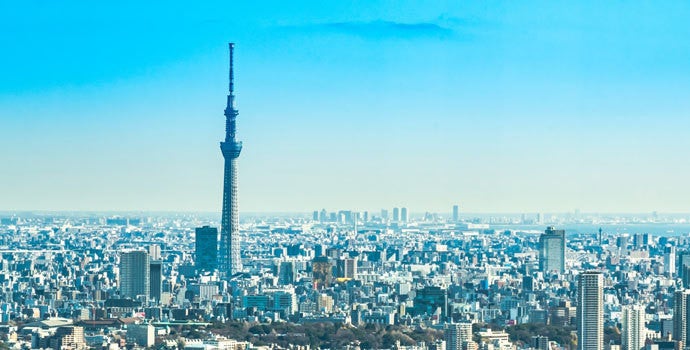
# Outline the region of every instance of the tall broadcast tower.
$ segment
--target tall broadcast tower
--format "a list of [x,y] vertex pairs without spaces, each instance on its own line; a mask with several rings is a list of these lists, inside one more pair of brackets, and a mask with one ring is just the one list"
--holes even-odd
[[234,274],[242,271],[242,262],[240,253],[239,226],[237,191],[237,160],[242,148],[242,143],[236,140],[236,118],[238,114],[234,101],[234,90],[233,57],[234,43],[229,43],[229,93],[227,99],[227,106],[225,110],[226,124],[225,140],[219,144],[225,161],[224,172],[224,182],[222,216],[219,257],[219,269],[222,277],[229,278]]

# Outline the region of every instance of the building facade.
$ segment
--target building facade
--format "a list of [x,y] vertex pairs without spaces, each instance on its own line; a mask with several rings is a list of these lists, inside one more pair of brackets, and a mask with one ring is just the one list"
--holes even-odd
[[588,271],[580,274],[578,278],[578,293],[577,318],[578,340],[578,350],[604,350],[603,315],[603,284],[604,282],[602,273],[597,271]]
[[204,271],[213,271],[216,267],[218,256],[218,231],[216,227],[203,226],[195,229],[195,265],[197,269]]
[[120,259],[120,284],[121,296],[124,298],[136,299],[142,296],[148,299],[150,295],[150,265],[149,256],[147,252],[142,250],[122,252]]
[[541,235],[539,241],[539,258],[540,270],[545,273],[553,272],[564,273],[565,271],[565,230],[557,230],[553,227],[548,227],[543,235]]
[[674,298],[673,328],[672,334],[673,339],[681,342],[686,346],[688,339],[688,329],[690,329],[688,322],[690,319],[688,315],[689,310],[688,305],[688,301],[690,298],[690,290],[683,290],[675,291]]
[[622,329],[621,340],[622,350],[639,350],[645,347],[646,332],[645,321],[645,310],[643,306],[637,305],[632,306],[625,306],[622,310]]

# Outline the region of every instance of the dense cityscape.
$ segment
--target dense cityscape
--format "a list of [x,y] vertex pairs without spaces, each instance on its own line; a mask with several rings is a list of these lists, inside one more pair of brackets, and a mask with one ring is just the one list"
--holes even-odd
[[[405,208],[368,212],[319,210],[310,215],[256,216],[243,218],[240,228],[243,270],[224,279],[219,275],[215,249],[219,236],[215,215],[188,214],[111,216],[94,214],[18,214],[1,217],[2,251],[0,318],[3,341],[11,348],[98,348],[141,347],[205,349],[273,348],[518,349],[682,349],[686,341],[688,292],[683,289],[690,281],[690,228],[685,219],[649,215],[605,217],[585,214],[488,216],[476,217],[461,214],[457,205],[450,214],[410,214]],[[332,334],[320,335],[314,326],[328,327]],[[663,232],[668,227],[685,228],[687,232]],[[656,226],[664,235],[640,231]],[[607,230],[592,230],[594,221]],[[546,231],[534,231],[540,224]]]
[[[466,211],[455,194],[439,193],[447,207],[442,211],[427,209],[414,198],[372,209],[364,197],[360,208],[337,208],[337,199],[309,212],[249,213],[241,210],[242,164],[249,161],[239,136],[235,89],[234,43],[230,43],[223,133],[218,129],[223,166],[222,193],[217,193],[217,212],[83,211],[35,211],[4,208],[0,213],[0,349],[110,350],[131,349],[210,350],[291,349],[412,350],[690,350],[690,215],[662,211],[636,214],[594,213],[586,211],[503,214],[479,214]],[[378,21],[301,25],[280,22],[280,29],[293,35],[313,31],[353,33],[365,42],[364,27],[381,31],[373,37],[417,31],[416,37],[454,37],[453,32],[435,24]],[[480,155],[476,158],[502,164],[495,170],[487,170],[477,163],[463,162],[463,171],[511,172],[511,162],[522,163],[521,156]],[[497,130],[513,128],[500,120],[478,139],[502,138],[517,143],[523,142]],[[146,169],[130,169],[135,184],[137,171],[159,172],[154,164]],[[554,150],[552,159],[578,158]],[[411,131],[411,147],[424,143]],[[438,21],[458,24],[464,20],[442,17]],[[67,190],[77,197],[82,189],[78,184]],[[82,170],[82,160],[63,165]],[[489,103],[508,103],[508,98],[499,96]],[[383,128],[361,137],[377,138]],[[438,92],[421,91],[421,100]],[[429,49],[407,43],[415,52]],[[456,132],[460,138],[475,131],[464,130]],[[624,172],[637,167],[623,162]],[[127,168],[113,158],[111,166]],[[526,139],[542,133],[534,128]],[[573,161],[573,169],[588,167]],[[552,178],[556,189],[560,180],[555,174]],[[442,80],[454,81],[441,71]],[[100,176],[84,169],[85,176]],[[222,22],[208,19],[203,25]],[[307,145],[309,151],[322,145]],[[595,152],[581,158],[600,156]],[[379,166],[376,159],[367,166]],[[276,133],[288,140],[293,136]],[[99,187],[112,185],[106,180]]]

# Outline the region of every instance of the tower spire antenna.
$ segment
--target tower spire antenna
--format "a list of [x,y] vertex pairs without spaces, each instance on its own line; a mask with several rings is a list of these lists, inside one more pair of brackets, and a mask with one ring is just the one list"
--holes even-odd
[[234,43],[230,42],[229,45],[229,90],[230,94],[234,94],[234,72],[233,65]]

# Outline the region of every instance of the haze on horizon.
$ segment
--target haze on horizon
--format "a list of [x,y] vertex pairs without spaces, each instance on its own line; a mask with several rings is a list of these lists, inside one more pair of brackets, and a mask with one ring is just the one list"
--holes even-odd
[[192,6],[184,2],[95,4],[81,0],[65,4],[30,1],[0,3],[0,87],[0,210],[110,211],[117,210],[220,212],[223,162],[218,145],[223,136],[225,98],[227,91],[227,41],[235,41],[236,89],[239,110],[238,137],[245,145],[238,163],[240,212],[306,212],[323,208],[365,210],[406,206],[413,212],[446,212],[457,202],[464,212],[571,212],[688,212],[690,128],[690,35],[688,2],[507,1],[473,2],[366,1],[341,3],[263,1],[248,3],[206,2]]

